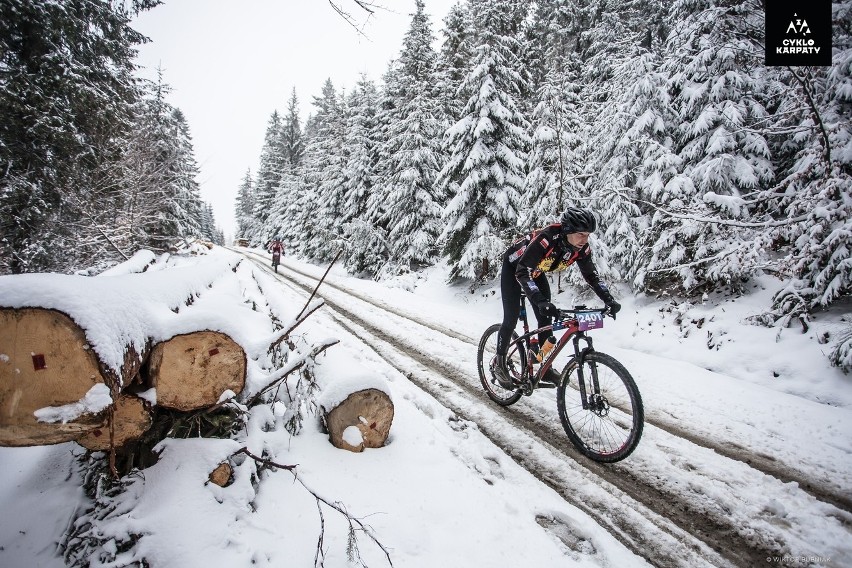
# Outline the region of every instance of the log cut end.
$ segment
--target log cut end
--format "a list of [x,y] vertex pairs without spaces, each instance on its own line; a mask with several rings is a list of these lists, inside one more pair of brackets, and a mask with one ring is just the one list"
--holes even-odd
[[246,356],[242,347],[225,334],[211,331],[198,331],[177,336],[156,345],[152,350],[149,366],[149,374],[152,385],[157,388],[157,405],[180,411],[191,411],[214,406],[226,389],[238,394],[244,389],[246,378]]
[[228,462],[221,462],[209,475],[209,481],[221,487],[227,486],[230,482],[234,470]]
[[111,448],[111,428],[112,426],[112,444],[114,448],[119,448],[132,441],[139,439],[152,425],[152,414],[149,404],[134,395],[121,394],[108,415],[106,424],[87,433],[78,439],[78,443],[87,449],[95,451],[105,451]]
[[393,403],[387,394],[377,389],[365,389],[351,394],[342,402],[333,409],[326,409],[325,420],[331,442],[335,447],[359,453],[366,448],[378,448],[384,446],[387,440],[393,419],[394,413]]
[[73,440],[85,433],[103,425],[104,415],[84,415],[66,423],[42,423],[35,418],[34,412],[42,408],[68,405],[79,402],[95,385],[105,383],[96,356],[92,351],[81,328],[66,315],[58,311],[40,308],[0,308],[0,446],[26,446],[61,443]]

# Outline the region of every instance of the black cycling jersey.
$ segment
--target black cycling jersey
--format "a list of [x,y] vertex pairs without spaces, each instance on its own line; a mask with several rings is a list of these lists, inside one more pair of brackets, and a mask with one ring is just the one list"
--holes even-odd
[[556,223],[531,233],[513,243],[504,256],[504,261],[510,264],[514,269],[515,278],[535,306],[550,301],[549,292],[545,295],[540,290],[535,280],[544,273],[564,270],[576,263],[587,283],[604,302],[609,302],[613,299],[605,284],[601,281],[592,259],[591,249],[588,243],[579,249],[571,245],[561,231],[561,224]]

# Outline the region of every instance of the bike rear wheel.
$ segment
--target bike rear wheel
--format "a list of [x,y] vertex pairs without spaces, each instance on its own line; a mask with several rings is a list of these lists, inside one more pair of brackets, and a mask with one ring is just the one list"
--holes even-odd
[[[557,403],[559,415],[564,429],[572,443],[581,453],[593,460],[608,463],[620,461],[632,453],[640,441],[644,422],[644,412],[640,394],[634,380],[626,368],[611,356],[594,351],[586,354],[583,360],[583,376],[589,408],[583,408],[579,385],[577,360],[572,361],[563,372],[557,391]],[[596,393],[593,384],[599,385]]]
[[[496,361],[497,353],[497,342],[500,324],[494,324],[487,329],[480,340],[477,355],[477,362],[481,383],[487,394],[493,401],[502,406],[508,406],[518,401],[523,394],[520,388],[506,389],[501,386],[491,370],[491,365]],[[507,367],[511,376],[519,382],[526,372],[526,360],[525,351],[522,344],[517,343],[511,343],[507,355]],[[517,334],[513,332],[512,339],[518,339]]]

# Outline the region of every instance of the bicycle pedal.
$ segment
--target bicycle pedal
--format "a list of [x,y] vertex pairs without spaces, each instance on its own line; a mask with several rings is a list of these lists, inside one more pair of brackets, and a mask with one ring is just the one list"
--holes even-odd
[[537,385],[536,386],[537,389],[550,389],[555,388],[558,386],[556,384],[543,381],[539,381]]

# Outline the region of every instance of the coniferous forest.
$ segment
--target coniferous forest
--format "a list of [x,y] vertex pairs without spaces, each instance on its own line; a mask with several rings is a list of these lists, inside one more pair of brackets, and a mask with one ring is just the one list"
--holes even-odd
[[161,80],[154,84],[134,77],[136,47],[146,40],[128,25],[134,16],[159,4],[160,0],[39,2],[31,0],[1,0],[0,5],[0,273],[56,271],[69,272],[106,266],[128,257],[141,247],[161,252],[184,237],[198,237],[221,244],[224,240],[213,219],[212,208],[200,199],[195,160],[188,125],[181,111],[166,102],[169,87]]
[[[592,208],[600,221],[592,242],[602,276],[634,292],[688,294],[744,291],[757,275],[777,275],[779,290],[755,323],[784,326],[836,305],[848,312],[852,261],[852,3],[832,2],[833,57],[831,67],[785,67],[764,65],[765,9],[761,0],[461,0],[446,17],[439,38],[421,0],[415,0],[409,29],[380,82],[365,76],[353,85],[336,85],[330,77],[307,102],[294,91],[270,116],[258,168],[247,172],[235,200],[238,235],[259,247],[278,235],[292,252],[326,263],[342,248],[346,270],[367,277],[385,279],[448,261],[451,277],[484,282],[496,276],[503,250],[519,234],[554,221],[568,204]],[[182,112],[166,103],[168,84],[134,79],[134,47],[145,40],[128,25],[134,14],[160,4],[158,0],[33,2],[25,0],[0,0],[0,272],[76,271],[114,261],[141,247],[164,251],[174,239],[195,236],[222,243],[209,206],[200,201],[190,134]],[[831,358],[852,367],[852,322]],[[304,125],[299,118],[303,105],[311,111]]]
[[[592,242],[602,275],[637,292],[695,294],[744,291],[755,276],[771,272],[781,283],[772,303],[754,323],[783,326],[838,303],[848,306],[852,268],[852,3],[832,4],[833,65],[822,67],[772,67],[764,65],[765,9],[759,0],[550,0],[463,0],[445,17],[442,38],[437,38],[419,0],[397,58],[390,62],[380,84],[364,77],[353,86],[336,86],[330,78],[311,102],[312,112],[304,125],[299,124],[299,98],[294,90],[284,113],[271,114],[257,172],[248,171],[239,189],[236,211],[239,235],[260,246],[277,236],[293,251],[322,263],[341,250],[348,271],[382,280],[448,259],[451,277],[484,280],[496,277],[506,245],[525,231],[556,221],[566,205],[592,208],[600,220]],[[852,364],[852,324],[848,336],[831,356],[838,364]]]

